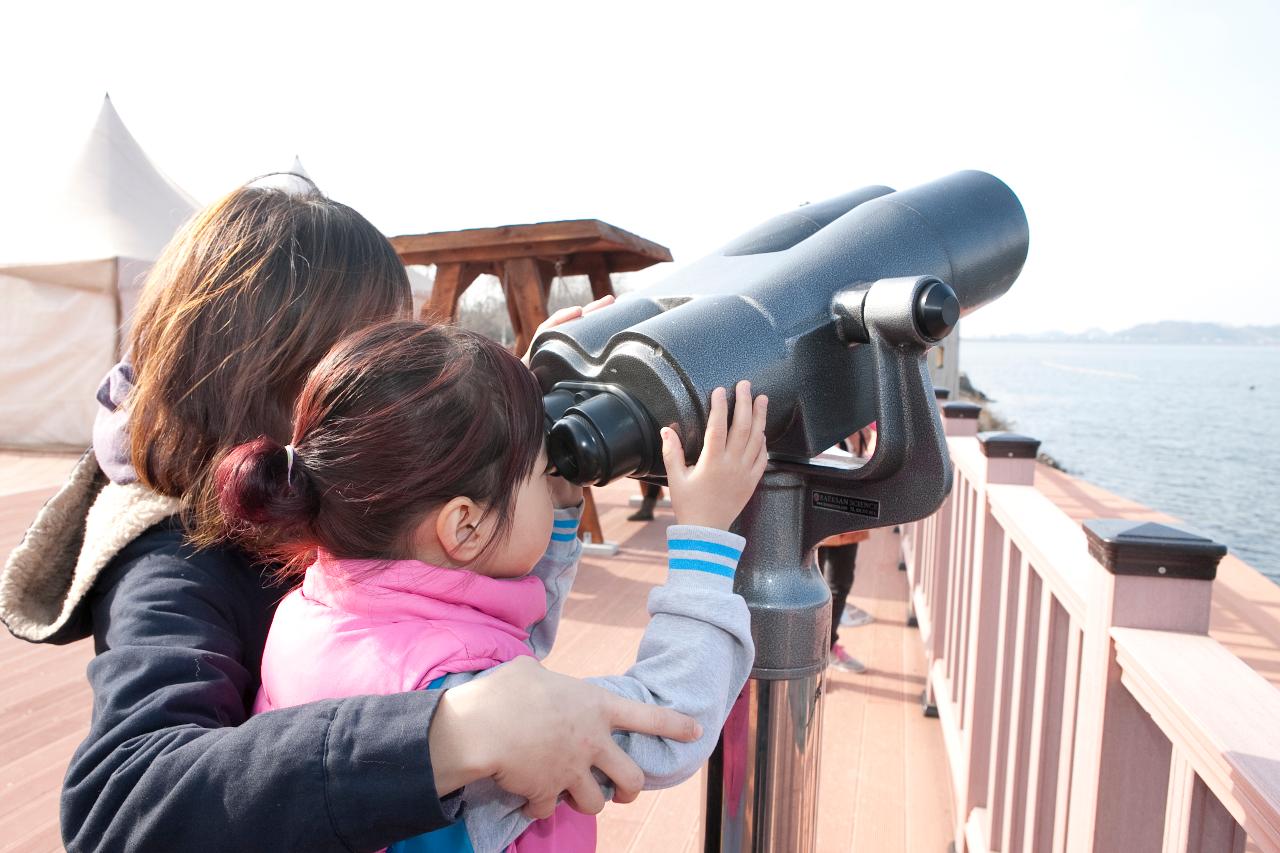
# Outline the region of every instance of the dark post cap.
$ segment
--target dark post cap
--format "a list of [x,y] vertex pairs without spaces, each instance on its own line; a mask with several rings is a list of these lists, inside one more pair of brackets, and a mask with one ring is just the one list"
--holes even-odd
[[944,403],[942,409],[944,418],[949,418],[976,420],[982,410],[981,406],[972,403],[957,401]]
[[1206,538],[1157,523],[1117,519],[1084,521],[1082,525],[1085,531],[1090,555],[1113,574],[1213,580],[1220,560],[1227,552],[1227,547]]
[[1035,459],[1041,442],[1028,436],[1011,432],[993,432],[978,433],[977,437],[981,449],[985,457],[992,458],[1002,458]]
[[934,392],[935,399],[941,400],[945,400],[949,399],[951,393],[949,389],[945,388],[935,387]]

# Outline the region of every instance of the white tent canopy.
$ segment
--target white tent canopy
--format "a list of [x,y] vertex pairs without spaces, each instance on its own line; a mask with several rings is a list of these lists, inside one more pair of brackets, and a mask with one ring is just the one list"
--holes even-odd
[[36,446],[88,445],[96,407],[93,391],[119,355],[120,333],[132,310],[144,275],[176,230],[198,208],[194,200],[159,172],[126,128],[107,97],[95,125],[61,191],[44,200],[0,199],[8,225],[0,231],[0,297],[6,309],[0,317],[0,444]]

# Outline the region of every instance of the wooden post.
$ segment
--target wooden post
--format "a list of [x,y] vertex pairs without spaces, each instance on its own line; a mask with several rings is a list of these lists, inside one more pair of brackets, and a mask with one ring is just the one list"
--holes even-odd
[[978,433],[977,440],[984,462],[974,513],[973,565],[968,620],[971,634],[965,653],[963,704],[959,714],[961,754],[956,758],[960,765],[956,772],[955,809],[957,852],[964,853],[967,822],[974,809],[987,807],[990,771],[999,739],[994,719],[995,710],[1007,704],[1008,697],[999,696],[1003,685],[999,683],[1001,644],[1000,627],[1005,545],[1004,530],[991,513],[986,486],[996,484],[1032,486],[1039,440],[1009,432]]
[[[936,513],[931,546],[926,556],[932,561],[923,575],[927,588],[924,596],[928,609],[928,636],[926,640],[926,671],[932,674],[934,661],[945,660],[946,639],[950,628],[948,609],[948,597],[951,586],[951,563],[958,532],[953,529],[952,519],[957,498],[953,490]],[[948,439],[976,435],[977,416],[982,408],[971,403],[956,402],[943,404],[942,410],[944,432]],[[937,686],[929,676],[921,699],[923,711],[928,716],[936,716],[938,712],[936,692]]]
[[532,258],[516,258],[504,262],[502,281],[509,313],[513,324],[516,340],[515,352],[522,354],[526,352],[538,325],[547,319],[546,299],[542,274],[537,261]]
[[463,292],[471,285],[482,271],[477,265],[465,263],[443,263],[438,265],[432,291],[428,302],[421,308],[420,317],[423,321],[450,322],[456,320],[459,300]]
[[954,437],[975,436],[977,432],[978,419],[983,407],[969,402],[940,400],[945,435],[949,438]]
[[593,299],[599,299],[607,295],[612,295],[614,291],[609,271],[603,256],[598,254],[583,255],[579,262],[581,267],[586,271],[590,283]]
[[558,263],[554,261],[538,258],[538,264],[541,281],[544,300],[549,302],[551,289],[555,280],[559,276],[558,269]]
[[[900,525],[895,531],[900,533],[900,551],[899,570],[908,572],[907,621],[908,627],[919,627],[917,608],[917,597],[921,595],[924,572],[920,563],[925,534],[926,519]],[[935,389],[934,394],[940,416],[942,411],[942,405],[946,402],[950,392],[946,389]]]
[[589,534],[591,544],[599,546],[606,546],[606,542],[592,492],[591,487],[584,487],[583,491],[584,499],[584,504],[579,533],[580,538],[585,538],[582,534]]
[[1110,520],[1084,522],[1090,555],[1106,570],[1094,573],[1081,655],[1079,695],[1072,774],[1067,849],[1075,853],[1098,850],[1160,850],[1163,842],[1163,816],[1168,799],[1185,797],[1185,785],[1170,793],[1171,744],[1123,684],[1110,631],[1114,627],[1143,628],[1199,634],[1208,633],[1212,582],[1226,547],[1157,523]]

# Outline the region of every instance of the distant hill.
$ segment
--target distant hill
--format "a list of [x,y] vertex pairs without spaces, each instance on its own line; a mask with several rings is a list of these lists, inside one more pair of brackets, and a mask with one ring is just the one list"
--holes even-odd
[[1098,343],[1250,345],[1280,345],[1280,325],[1260,326],[1231,326],[1213,323],[1174,321],[1163,321],[1138,325],[1128,329],[1111,333],[1096,328],[1077,334],[1054,332],[1025,335],[1009,335],[969,339],[996,341]]

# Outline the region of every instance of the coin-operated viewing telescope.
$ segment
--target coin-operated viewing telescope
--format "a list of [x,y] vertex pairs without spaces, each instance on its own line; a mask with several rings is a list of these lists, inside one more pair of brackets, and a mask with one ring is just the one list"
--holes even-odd
[[[673,424],[691,462],[699,453],[714,388],[746,379],[770,400],[766,433],[771,460],[760,486],[734,527],[748,539],[735,584],[750,606],[757,656],[752,678],[729,723],[708,775],[707,849],[800,851],[813,847],[822,684],[827,659],[830,595],[814,564],[813,548],[830,534],[913,521],[935,511],[951,487],[951,470],[924,354],[952,330],[960,317],[1006,293],[1024,265],[1029,228],[1021,204],[1007,186],[988,174],[968,170],[906,191],[869,187],[775,217],[655,287],[625,295],[616,305],[540,334],[533,344],[532,368],[545,393],[549,458],[561,475],[580,484],[603,484],[622,476],[662,480],[659,427]],[[867,463],[829,463],[813,457],[873,420],[878,422],[877,450]]]

